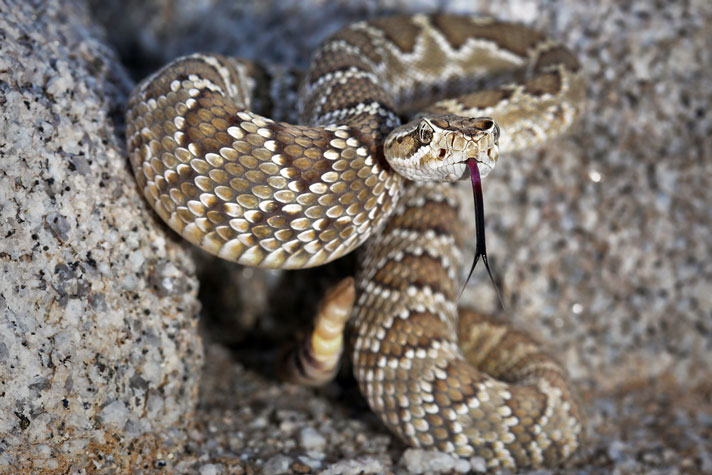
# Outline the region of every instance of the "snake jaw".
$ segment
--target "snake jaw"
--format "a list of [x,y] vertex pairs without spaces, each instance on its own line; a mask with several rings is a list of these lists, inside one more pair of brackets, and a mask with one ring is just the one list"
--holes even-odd
[[461,163],[463,170],[460,179],[471,178],[471,170],[469,164],[472,160],[476,163],[480,178],[485,178],[495,167],[498,155],[498,147],[496,143],[491,145],[483,150],[475,149],[474,153],[463,156]]

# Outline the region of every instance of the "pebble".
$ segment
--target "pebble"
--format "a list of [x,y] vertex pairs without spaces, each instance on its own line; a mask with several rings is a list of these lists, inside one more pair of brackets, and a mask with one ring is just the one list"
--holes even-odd
[[300,445],[306,450],[323,451],[326,444],[326,439],[318,432],[314,428],[310,427],[305,427],[299,432]]
[[365,456],[354,460],[343,460],[330,465],[319,474],[322,475],[349,475],[372,474],[380,474],[386,472],[386,467],[381,460],[374,457]]
[[281,455],[276,455],[267,460],[262,469],[262,473],[265,475],[278,475],[288,473],[292,460],[291,458],[280,454]]
[[[411,473],[418,474],[429,472],[443,472],[455,470],[456,465],[462,469],[462,465],[457,463],[458,459],[446,453],[441,452],[410,448],[405,451],[401,459],[401,461]],[[469,470],[469,463],[465,462],[468,466],[464,471]]]
[[218,464],[203,464],[199,469],[199,475],[218,475],[223,473],[223,467]]
[[298,455],[298,460],[305,465],[309,466],[312,471],[315,471],[321,468],[322,464],[321,460],[314,458],[302,455],[300,455],[299,457]]

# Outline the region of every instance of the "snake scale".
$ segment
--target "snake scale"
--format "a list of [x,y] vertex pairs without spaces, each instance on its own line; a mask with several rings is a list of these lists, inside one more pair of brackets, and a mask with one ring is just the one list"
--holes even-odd
[[[127,138],[130,160],[141,191],[162,219],[187,240],[220,257],[246,265],[288,269],[318,266],[351,252],[373,236],[362,249],[351,324],[351,349],[355,376],[371,407],[388,427],[410,445],[468,456],[484,456],[490,468],[555,466],[565,463],[583,443],[583,411],[567,384],[564,370],[524,334],[475,313],[456,310],[457,291],[461,282],[463,233],[458,218],[459,203],[450,182],[467,176],[466,159],[475,159],[483,177],[494,166],[498,153],[530,148],[566,130],[581,112],[584,88],[577,59],[563,45],[528,27],[494,20],[452,15],[415,15],[384,18],[353,24],[325,40],[313,56],[299,92],[299,125],[273,121],[258,106],[271,101],[260,97],[259,79],[269,75],[256,63],[213,54],[196,54],[177,59],[142,82],[131,96],[127,117]],[[416,118],[401,126],[403,117]]]

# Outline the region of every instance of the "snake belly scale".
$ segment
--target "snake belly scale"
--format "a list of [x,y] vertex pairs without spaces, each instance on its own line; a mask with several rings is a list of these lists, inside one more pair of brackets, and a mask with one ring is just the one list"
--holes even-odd
[[[466,310],[458,314],[456,300],[461,277],[463,235],[457,216],[459,204],[451,185],[445,182],[462,178],[464,163],[449,163],[446,174],[428,181],[409,182],[404,176],[427,181],[422,168],[435,170],[439,162],[479,150],[483,177],[495,165],[497,146],[502,153],[537,145],[567,129],[581,112],[584,90],[579,64],[569,49],[522,25],[456,15],[421,15],[388,17],[350,25],[323,42],[315,53],[299,92],[299,124],[271,121],[261,109],[257,79],[266,75],[254,62],[205,53],[179,58],[140,83],[132,94],[127,114],[128,153],[140,188],[155,211],[183,238],[216,255],[243,264],[288,269],[318,266],[351,252],[369,240],[361,250],[361,269],[356,277],[356,304],[350,321],[354,374],[371,407],[389,428],[412,446],[447,451],[462,456],[482,455],[491,468],[557,466],[569,460],[582,444],[584,413],[566,382],[563,369],[522,332]],[[460,117],[492,117],[469,123],[474,130],[463,143],[456,127]],[[401,118],[416,111],[431,114],[401,126]],[[446,143],[457,151],[446,151],[435,143]]]

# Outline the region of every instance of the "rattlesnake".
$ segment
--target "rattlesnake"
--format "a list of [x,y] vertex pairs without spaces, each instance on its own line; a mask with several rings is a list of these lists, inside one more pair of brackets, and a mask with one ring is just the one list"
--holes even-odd
[[[409,444],[467,456],[482,455],[491,467],[551,466],[565,462],[582,445],[583,413],[566,384],[563,369],[520,332],[467,311],[458,318],[456,304],[462,237],[457,215],[458,202],[451,185],[444,183],[468,175],[465,160],[475,158],[483,176],[495,165],[498,149],[504,152],[533,146],[569,127],[581,110],[583,85],[577,60],[566,48],[538,32],[516,24],[452,15],[416,15],[391,17],[353,24],[327,39],[315,53],[300,90],[299,113],[303,126],[274,121],[254,112],[252,105],[265,70],[253,62],[210,54],[197,54],[177,59],[142,82],[132,94],[127,115],[128,151],[139,187],[158,214],[187,240],[214,254],[242,264],[278,268],[303,268],[323,264],[354,250],[366,241],[356,282],[356,306],[351,320],[354,372],[364,395],[385,424]],[[401,126],[401,116],[427,108],[427,114]],[[408,182],[399,172],[412,179],[433,181]],[[494,118],[464,119],[453,116]]]

